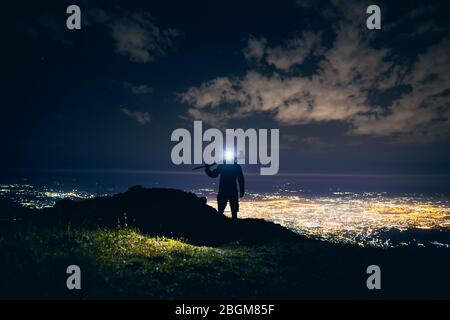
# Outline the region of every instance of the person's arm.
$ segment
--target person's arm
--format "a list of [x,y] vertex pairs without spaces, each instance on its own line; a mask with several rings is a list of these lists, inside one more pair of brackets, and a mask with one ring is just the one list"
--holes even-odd
[[210,166],[206,166],[205,169],[206,174],[210,177],[213,178],[217,177],[219,174],[220,173],[219,166],[218,166],[213,170],[210,169]]
[[238,177],[237,175],[238,180],[240,193],[240,197],[243,197],[245,193],[245,181],[242,170],[241,166],[238,166]]

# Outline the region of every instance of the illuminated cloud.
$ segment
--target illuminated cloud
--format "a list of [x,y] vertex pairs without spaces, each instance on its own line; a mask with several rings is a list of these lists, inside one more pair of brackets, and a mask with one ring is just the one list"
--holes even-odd
[[[334,23],[335,37],[330,47],[323,47],[320,34],[307,31],[279,46],[271,47],[269,41],[263,38],[250,37],[243,52],[246,60],[259,62],[256,66],[252,65],[243,77],[219,77],[190,88],[180,95],[181,101],[189,105],[188,115],[196,119],[201,119],[213,125],[219,114],[224,121],[250,117],[256,114],[263,114],[285,126],[338,121],[346,124],[349,135],[395,136],[397,141],[417,141],[441,138],[449,133],[450,97],[450,41],[448,37],[429,47],[408,64],[388,47],[373,46],[374,33],[357,27],[355,16],[359,9],[347,3],[335,0],[341,19]],[[382,105],[371,100],[371,96],[383,93],[400,87],[405,88],[405,92],[392,98]],[[312,75],[302,75],[296,68],[303,65],[307,59],[312,57],[319,61]],[[303,7],[309,2],[301,2]]]
[[450,39],[445,39],[431,47],[423,54],[419,55],[417,60],[411,69],[402,80],[398,79],[399,83],[410,86],[412,91],[393,102],[387,111],[380,111],[368,116],[360,116],[354,119],[355,128],[353,132],[357,134],[389,135],[399,133],[407,134],[406,138],[420,139],[437,138],[447,135],[450,127],[449,119],[450,113],[450,55]]
[[310,32],[304,32],[301,36],[290,40],[285,47],[281,47],[267,48],[267,53],[266,62],[271,65],[274,65],[278,69],[285,71],[288,71],[292,66],[303,63],[308,56],[313,55],[317,55],[321,53],[322,49],[320,45],[321,43],[321,35]]

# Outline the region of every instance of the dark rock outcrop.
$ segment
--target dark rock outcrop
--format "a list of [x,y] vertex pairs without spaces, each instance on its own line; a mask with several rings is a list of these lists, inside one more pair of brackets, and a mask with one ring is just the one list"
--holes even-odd
[[241,243],[260,243],[301,239],[302,237],[274,223],[258,219],[241,219],[234,221],[220,214],[213,208],[206,203],[206,198],[197,196],[192,193],[173,189],[151,188],[144,188],[136,186],[123,193],[109,196],[77,201],[65,199],[56,203],[54,207],[45,209],[39,214],[34,215],[31,219],[34,224],[56,226],[79,226],[91,228],[104,227],[114,227],[118,225],[126,225],[137,228],[147,234],[181,238],[199,244],[219,244],[237,241]]

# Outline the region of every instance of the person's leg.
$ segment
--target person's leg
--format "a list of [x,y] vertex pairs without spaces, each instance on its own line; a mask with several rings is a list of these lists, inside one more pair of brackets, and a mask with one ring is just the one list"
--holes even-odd
[[217,197],[218,212],[221,214],[224,214],[224,212],[227,202],[227,198],[223,196],[225,195],[219,193]]
[[229,198],[231,211],[233,220],[237,220],[237,214],[239,210],[239,201],[238,194],[236,193]]

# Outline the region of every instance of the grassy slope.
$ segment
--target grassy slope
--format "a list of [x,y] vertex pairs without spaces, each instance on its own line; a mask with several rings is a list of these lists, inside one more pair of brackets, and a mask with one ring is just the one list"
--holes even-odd
[[[422,284],[411,284],[409,280],[417,270],[429,276],[431,271],[440,272],[434,268],[441,256],[445,256],[446,251],[391,250],[385,251],[328,244],[315,241],[280,243],[257,246],[242,246],[234,244],[219,248],[194,246],[178,240],[145,236],[133,229],[121,228],[113,230],[50,230],[22,229],[13,233],[7,232],[0,236],[1,285],[0,297],[7,298],[140,298],[172,299],[183,298],[250,298],[399,297],[414,296],[436,286],[433,279],[425,279]],[[383,271],[383,293],[368,291],[365,286],[365,268],[370,264],[379,264]],[[65,288],[66,267],[72,264],[80,265],[82,272],[82,291],[70,291]],[[405,268],[421,260],[419,267],[404,273]],[[447,262],[440,265],[443,273],[448,266]],[[435,294],[442,294],[438,289]]]

